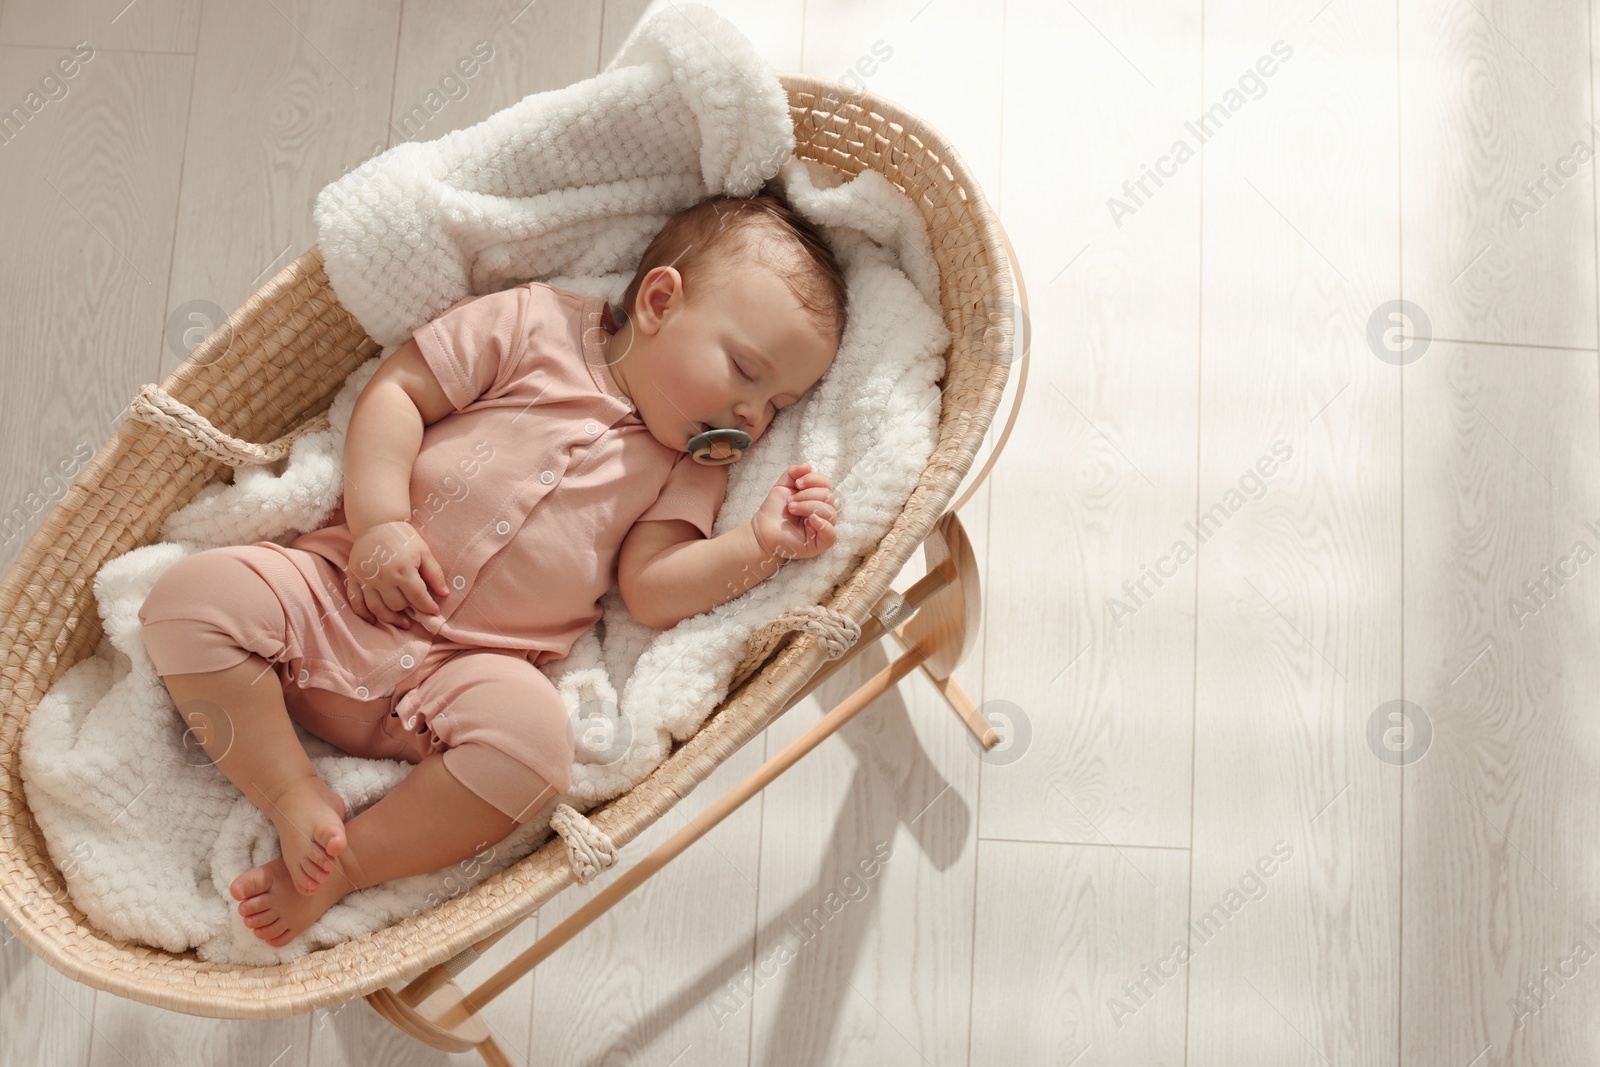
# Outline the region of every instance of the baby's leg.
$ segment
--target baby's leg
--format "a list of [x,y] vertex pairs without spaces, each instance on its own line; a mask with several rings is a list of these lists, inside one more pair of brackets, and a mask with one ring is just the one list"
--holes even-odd
[[[462,784],[446,767],[442,752],[424,758],[391,792],[345,825],[349,844],[333,873],[308,897],[296,893],[281,859],[246,871],[231,884],[232,893],[241,901],[238,911],[257,936],[279,948],[290,942],[347,893],[393,879],[439,870],[466,858],[508,835],[518,823]],[[543,793],[545,800],[556,794],[552,786]],[[528,810],[541,811],[542,801]]]
[[[448,747],[423,759],[397,787],[346,825],[349,844],[336,869],[310,898],[291,893],[284,865],[275,861],[243,873],[231,887],[247,924],[272,945],[285,945],[346,893],[397,878],[439,870],[505,837],[519,822],[532,819],[569,786],[574,740],[565,706],[551,682],[523,656],[498,650],[473,650],[456,655],[437,666],[419,686],[420,705],[445,710],[424,723]],[[543,774],[560,775],[554,783]]]
[[287,650],[288,614],[278,594],[249,560],[253,553],[272,553],[258,546],[228,546],[205,550],[176,562],[155,582],[139,611],[143,641],[158,674],[163,678],[180,714],[213,761],[275,825],[287,863],[301,892],[309,893],[323,878],[345,846],[342,800],[321,782],[295,734],[283,698],[281,684],[268,659]]
[[321,781],[296,734],[286,708],[278,676],[267,660],[251,652],[243,663],[220,671],[162,676],[179,712],[214,763],[273,823],[279,835],[286,870],[299,894],[310,894],[324,881],[347,846],[344,801]]

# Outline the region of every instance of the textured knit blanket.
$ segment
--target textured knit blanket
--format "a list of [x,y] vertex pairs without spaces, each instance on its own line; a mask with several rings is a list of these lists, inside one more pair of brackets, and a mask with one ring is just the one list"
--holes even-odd
[[[227,887],[240,872],[280,855],[274,826],[196,748],[184,748],[182,724],[143,647],[136,611],[165,567],[206,547],[266,540],[281,544],[328,521],[341,498],[343,438],[358,394],[387,355],[456,300],[533,280],[618,302],[647,243],[671,214],[714,192],[748,196],[775,174],[797,211],[818,226],[844,266],[852,310],[834,366],[802,401],[784,410],[731,471],[714,536],[747,520],[788,465],[807,460],[832,478],[839,510],[836,545],[816,558],[794,560],[735,600],[662,633],[633,620],[614,585],[602,600],[603,620],[547,671],[571,713],[578,749],[568,803],[583,812],[632,788],[700,726],[727,694],[751,633],[783,612],[821,602],[873,550],[900,514],[936,445],[943,355],[948,346],[929,234],[915,206],[874,171],[849,179],[796,157],[786,94],[772,71],[731,24],[700,5],[677,4],[647,21],[604,73],[566,88],[531,95],[472,126],[430,142],[395,145],[324,188],[313,213],[328,276],[340,301],[386,350],[348,376],[330,410],[329,429],[305,435],[275,465],[238,468],[233,484],[212,483],[164,523],[160,541],[106,562],[93,585],[107,640],[46,694],[24,732],[22,757],[28,800],[75,903],[106,933],[208,960],[272,963],[384,926],[456,894],[529,854],[551,834],[548,808],[473,863],[385,883],[347,896],[286,947],[274,949],[243,925]],[[352,818],[404,778],[410,765],[345,755],[296,726],[321,777],[343,797]]]

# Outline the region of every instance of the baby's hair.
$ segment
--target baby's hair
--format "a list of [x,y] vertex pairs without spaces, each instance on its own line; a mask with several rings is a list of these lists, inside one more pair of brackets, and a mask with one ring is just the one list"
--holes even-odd
[[772,180],[752,197],[710,196],[672,216],[648,245],[622,299],[623,316],[632,316],[643,278],[658,266],[674,266],[690,289],[696,281],[724,279],[735,266],[737,254],[754,249],[759,260],[776,270],[821,330],[835,328],[835,339],[842,339],[848,315],[848,294],[843,272],[831,249],[815,228],[795,211]]

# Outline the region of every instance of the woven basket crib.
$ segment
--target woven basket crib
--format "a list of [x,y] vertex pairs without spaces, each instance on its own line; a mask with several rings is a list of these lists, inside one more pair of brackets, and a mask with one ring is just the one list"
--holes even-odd
[[[154,391],[149,387],[28,542],[0,585],[0,634],[4,634],[0,697],[0,914],[33,952],[76,981],[137,1001],[193,1015],[242,1019],[292,1016],[369,994],[459,956],[487,937],[533,913],[576,879],[563,838],[555,835],[525,859],[432,909],[284,964],[263,967],[211,962],[109,937],[90,925],[72,902],[24,798],[19,751],[27,718],[62,674],[93,652],[103,637],[91,583],[105,561],[157,540],[163,520],[240,462],[267,462],[285,453],[291,438],[326,423],[326,410],[349,373],[381,351],[339,303],[313,246],[252,295]],[[943,317],[954,339],[946,359],[937,447],[901,515],[873,552],[813,612],[791,613],[754,639],[728,697],[699,730],[631,791],[587,813],[589,823],[619,847],[634,839],[786,709],[827,660],[839,656],[838,633],[858,633],[907,561],[945,513],[974,460],[1002,397],[1012,356],[1013,278],[1000,223],[955,150],[924,122],[880,99],[813,76],[782,74],[796,133],[796,153],[851,177],[869,167],[881,173],[917,205],[928,224],[939,272]],[[192,411],[217,430],[214,435],[173,433],[166,423]]]

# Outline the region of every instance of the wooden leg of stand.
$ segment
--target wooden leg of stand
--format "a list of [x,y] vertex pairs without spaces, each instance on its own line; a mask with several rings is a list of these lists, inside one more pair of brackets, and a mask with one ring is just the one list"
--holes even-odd
[[953,671],[977,637],[982,607],[977,561],[964,530],[954,513],[943,517],[923,545],[931,573],[945,574],[949,580],[934,591],[916,612],[893,630],[895,637],[907,647],[923,648],[929,653],[921,667],[986,752],[998,744],[1001,737],[953,677]]
[[507,1056],[502,1048],[491,1036],[475,1047],[488,1067],[514,1067],[513,1061]]
[[476,1051],[489,1067],[511,1067],[512,1062],[492,1035],[484,1018],[473,1016],[444,1024],[439,1017],[445,1009],[459,1002],[463,994],[459,986],[447,978],[432,995],[416,1006],[406,1004],[400,997],[398,987],[392,986],[368,994],[365,999],[384,1019],[408,1035],[429,1046],[447,1051]]
[[422,1003],[435,991],[460,973],[464,968],[477,960],[490,947],[517,927],[524,919],[518,919],[492,934],[474,943],[454,957],[423,972],[411,980],[399,993],[400,999],[413,1008]]
[[963,688],[952,676],[940,680],[930,672],[926,672],[929,678],[985,750],[993,749],[1000,741],[1000,736]]
[[[1000,741],[999,734],[952,675],[940,679],[925,662],[921,669],[985,750],[993,749]],[[901,643],[908,648],[915,647],[915,643],[906,632],[906,623],[892,631]]]

